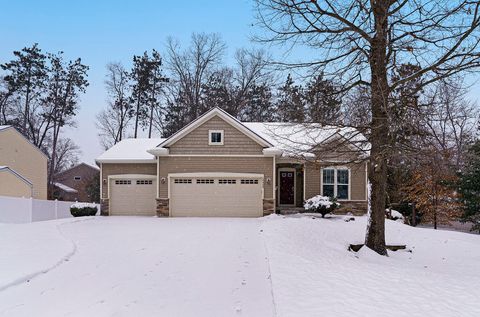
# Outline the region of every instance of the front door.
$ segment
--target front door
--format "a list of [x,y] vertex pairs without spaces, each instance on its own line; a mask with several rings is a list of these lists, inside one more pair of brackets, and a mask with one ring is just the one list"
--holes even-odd
[[279,181],[280,186],[279,191],[280,198],[279,205],[295,205],[295,170],[280,170],[279,175]]

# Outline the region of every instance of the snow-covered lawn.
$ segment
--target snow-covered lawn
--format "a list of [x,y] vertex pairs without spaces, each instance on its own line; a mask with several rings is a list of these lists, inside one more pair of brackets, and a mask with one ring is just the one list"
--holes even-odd
[[260,219],[226,219],[105,217],[70,219],[18,225],[0,224],[0,316],[292,316],[480,316],[480,236],[455,232],[413,228],[391,221],[387,221],[387,241],[392,244],[405,243],[412,252],[398,251],[385,258],[363,249],[357,254],[346,251],[348,244],[362,242],[365,229],[365,218],[357,216],[356,221],[344,222],[342,217],[322,219],[304,215],[272,216]]

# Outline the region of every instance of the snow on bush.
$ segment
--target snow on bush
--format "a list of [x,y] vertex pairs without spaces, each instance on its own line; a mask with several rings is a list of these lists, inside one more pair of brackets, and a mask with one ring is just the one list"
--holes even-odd
[[72,203],[71,208],[79,208],[77,209],[84,208],[95,208],[97,207],[95,203],[87,203],[77,202],[73,204]]
[[95,216],[98,210],[97,205],[93,203],[75,203],[71,205],[70,210],[71,214],[75,217],[90,216]]
[[328,197],[319,195],[317,195],[305,201],[304,206],[305,210],[309,212],[320,213],[322,216],[322,218],[327,214],[331,213],[339,204],[337,204],[334,198],[333,200]]
[[395,221],[404,222],[404,217],[399,211],[392,209],[386,209],[386,214],[387,218]]

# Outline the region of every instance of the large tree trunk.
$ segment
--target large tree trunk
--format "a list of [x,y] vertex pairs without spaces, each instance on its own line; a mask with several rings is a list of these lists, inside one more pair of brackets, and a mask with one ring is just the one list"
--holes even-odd
[[369,217],[365,245],[381,255],[387,255],[387,251],[385,245],[385,207],[387,176],[387,160],[389,153],[389,129],[387,115],[389,89],[386,64],[387,36],[387,16],[388,6],[387,1],[378,1],[374,8],[376,34],[372,41],[370,56],[370,66],[372,79],[371,84],[371,100],[372,120],[371,143],[371,155],[369,173],[369,179],[371,186]]

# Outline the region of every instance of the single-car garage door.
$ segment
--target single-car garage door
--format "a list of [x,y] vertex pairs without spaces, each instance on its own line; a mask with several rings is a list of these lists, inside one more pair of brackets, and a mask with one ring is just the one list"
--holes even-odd
[[230,175],[217,176],[213,175],[190,176],[186,175],[170,177],[170,212],[171,216],[209,217],[259,217],[263,215],[263,175],[256,174]]
[[145,215],[152,216],[156,214],[156,182],[154,177],[140,177],[138,178],[116,178],[110,180],[110,215]]

